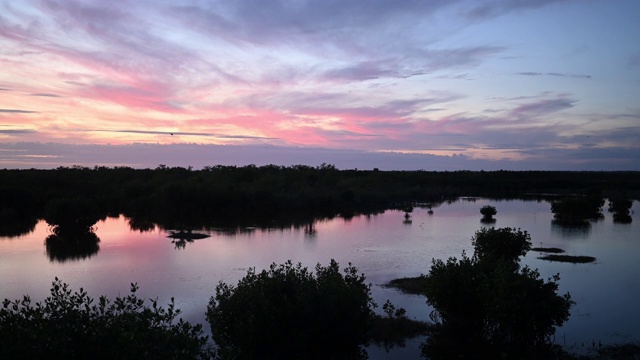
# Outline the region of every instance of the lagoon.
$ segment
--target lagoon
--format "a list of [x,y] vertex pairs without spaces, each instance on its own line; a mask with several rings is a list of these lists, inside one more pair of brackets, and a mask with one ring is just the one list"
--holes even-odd
[[[372,285],[374,300],[381,306],[387,299],[406,309],[409,317],[428,321],[429,308],[424,297],[403,294],[384,286],[390,279],[415,276],[428,272],[432,258],[459,257],[462,251],[472,254],[471,238],[475,231],[485,226],[522,228],[530,233],[534,247],[555,247],[563,249],[567,255],[596,256],[596,263],[578,264],[550,262],[537,259],[543,254],[532,251],[523,259],[523,264],[538,269],[544,278],[560,273],[560,292],[570,292],[575,303],[569,321],[557,331],[555,340],[570,351],[583,352],[595,344],[610,344],[640,340],[640,310],[637,306],[636,289],[640,289],[640,221],[635,214],[631,224],[614,223],[605,203],[604,218],[583,227],[568,228],[555,224],[548,201],[500,200],[477,198],[462,198],[433,208],[433,215],[425,208],[415,207],[408,222],[403,211],[388,211],[375,215],[317,220],[303,226],[280,227],[206,228],[197,231],[210,237],[185,242],[182,247],[167,237],[171,230],[152,226],[150,231],[131,230],[127,218],[121,216],[108,218],[96,224],[96,234],[100,240],[98,251],[85,257],[59,258],[51,259],[44,244],[51,231],[44,221],[38,222],[33,232],[18,237],[0,238],[0,298],[18,299],[27,294],[38,302],[48,295],[51,283],[56,276],[76,289],[83,287],[92,296],[107,295],[111,297],[127,294],[133,281],[140,286],[139,295],[158,299],[160,304],[166,304],[173,296],[185,320],[206,324],[203,314],[219,280],[235,284],[251,266],[259,270],[290,259],[312,268],[319,262],[325,266],[334,257],[344,268],[351,261]],[[423,339],[407,341],[406,348],[386,352],[374,346],[370,347],[370,358],[419,358],[419,345]],[[496,206],[496,223],[482,224],[479,209],[485,205]],[[632,210],[639,209],[636,201]]]

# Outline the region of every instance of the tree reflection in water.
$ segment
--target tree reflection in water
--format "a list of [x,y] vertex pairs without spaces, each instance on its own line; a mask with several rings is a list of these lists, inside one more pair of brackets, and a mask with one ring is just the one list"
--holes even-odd
[[45,208],[45,219],[50,226],[51,234],[45,240],[45,246],[47,255],[50,261],[55,261],[64,262],[70,260],[82,260],[90,257],[98,253],[100,240],[95,233],[95,226],[96,222],[107,215],[101,214],[94,203],[84,198],[57,198],[48,202]]
[[87,259],[97,254],[100,249],[99,245],[100,239],[93,231],[86,231],[82,232],[65,230],[61,230],[59,225],[52,229],[52,234],[45,239],[45,243],[46,253],[50,261],[66,262],[70,260],[75,261]]

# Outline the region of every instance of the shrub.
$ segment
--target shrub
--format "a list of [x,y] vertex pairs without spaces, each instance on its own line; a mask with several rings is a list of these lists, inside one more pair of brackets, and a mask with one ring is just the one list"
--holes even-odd
[[480,209],[480,213],[486,218],[490,218],[498,213],[495,207],[490,205],[485,205]]
[[328,358],[359,358],[366,355],[359,346],[365,343],[375,304],[371,298],[370,285],[365,284],[365,276],[357,274],[357,269],[349,264],[342,276],[337,262],[332,259],[328,266],[317,265],[314,274],[300,264],[294,265],[289,261],[281,265],[272,264],[268,270],[257,273],[251,268],[235,287],[222,282],[216,288],[216,295],[210,299],[207,311],[207,317],[215,341],[219,348],[221,358],[246,359],[262,358],[266,359],[289,358],[323,359]]
[[498,261],[503,261],[511,264],[517,269],[520,256],[524,256],[531,248],[531,238],[527,231],[507,227],[505,228],[484,228],[476,232],[472,238],[472,243],[474,247],[474,257],[478,260],[486,260],[491,262]]
[[125,297],[117,297],[113,302],[103,296],[96,302],[82,289],[78,292],[74,292],[65,284],[56,278],[52,285],[51,294],[44,302],[33,305],[29,296],[13,301],[5,299],[0,310],[0,358],[7,359],[204,359],[213,357],[207,343],[207,337],[203,335],[202,325],[193,325],[180,319],[177,323],[173,323],[180,310],[176,309],[172,300],[166,309],[157,305],[157,301],[151,300],[150,306],[145,305],[145,301],[136,296],[137,285],[131,284],[131,294]]
[[434,307],[431,317],[436,324],[422,349],[424,355],[432,359],[465,358],[541,358],[553,356],[552,338],[556,327],[562,325],[569,317],[569,310],[573,303],[569,294],[557,295],[559,275],[544,281],[538,272],[527,267],[520,269],[517,261],[531,248],[529,233],[509,228],[499,229],[481,229],[473,238],[475,252],[471,259],[463,253],[461,259],[451,258],[446,261],[434,260],[429,272],[423,279],[428,303]]
[[604,204],[604,200],[600,197],[576,197],[566,198],[559,201],[552,202],[551,206],[551,210],[554,214],[554,218],[559,221],[565,223],[572,223],[592,219],[598,219],[602,217],[601,209]]

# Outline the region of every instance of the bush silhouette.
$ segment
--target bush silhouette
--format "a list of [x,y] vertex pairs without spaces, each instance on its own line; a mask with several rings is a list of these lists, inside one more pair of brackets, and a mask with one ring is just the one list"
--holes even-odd
[[65,284],[56,278],[52,284],[51,295],[41,303],[32,304],[28,295],[21,300],[12,301],[5,299],[0,310],[0,358],[5,359],[207,359],[212,357],[212,353],[208,347],[201,325],[192,325],[180,319],[177,323],[173,320],[181,313],[174,305],[173,299],[166,309],[158,305],[153,299],[150,305],[146,305],[144,300],[136,296],[137,285],[131,284],[131,294],[125,297],[118,297],[112,301],[103,296],[95,302],[83,289],[75,293]]
[[480,209],[480,213],[482,214],[484,218],[491,218],[498,213],[495,207],[490,205],[485,205]]
[[252,268],[235,287],[222,282],[216,288],[216,295],[210,299],[207,314],[214,340],[219,347],[219,355],[224,359],[294,359],[362,358],[367,356],[359,346],[365,343],[372,316],[374,304],[371,297],[370,286],[364,283],[365,277],[357,274],[357,269],[350,265],[341,273],[337,262],[332,259],[328,266],[317,265],[314,274],[300,264],[294,265],[289,261],[281,265],[272,264],[269,269],[258,273]]
[[423,354],[431,359],[470,358],[545,358],[557,349],[551,344],[556,327],[562,325],[568,318],[572,302],[569,294],[557,295],[559,275],[544,281],[538,272],[527,267],[520,269],[519,258],[530,249],[531,243],[527,232],[509,228],[499,229],[482,229],[473,236],[475,251],[472,258],[463,253],[461,259],[451,258],[446,261],[434,260],[429,273],[422,278],[427,301],[434,309],[430,317],[437,323],[422,349]]

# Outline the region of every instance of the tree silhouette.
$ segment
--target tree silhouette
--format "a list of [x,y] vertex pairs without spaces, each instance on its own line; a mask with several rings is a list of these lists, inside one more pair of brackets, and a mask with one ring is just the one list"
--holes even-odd
[[289,261],[281,265],[272,264],[268,270],[257,273],[251,268],[235,287],[222,282],[216,288],[216,295],[211,298],[207,311],[207,318],[222,359],[304,359],[357,359],[367,356],[359,346],[365,343],[374,307],[369,286],[364,283],[364,275],[357,275],[357,269],[349,265],[342,275],[337,262],[332,260],[328,266],[317,265],[314,274],[300,264],[294,265]]
[[48,257],[52,261],[82,260],[92,256],[98,253],[100,240],[94,231],[94,226],[101,217],[97,209],[92,202],[87,199],[79,198],[58,198],[49,202],[45,209],[45,219],[50,226],[50,230],[52,234],[45,239],[45,246]]
[[467,358],[542,358],[552,356],[556,350],[551,343],[556,327],[562,325],[568,318],[572,302],[569,294],[557,295],[559,275],[554,276],[545,282],[537,271],[527,267],[519,268],[519,257],[527,253],[531,245],[528,233],[508,228],[500,229],[483,229],[477,232],[472,241],[476,250],[472,258],[463,253],[461,259],[451,258],[446,261],[434,260],[429,272],[422,280],[427,301],[434,309],[430,317],[436,324],[422,348],[423,355],[431,359]]

